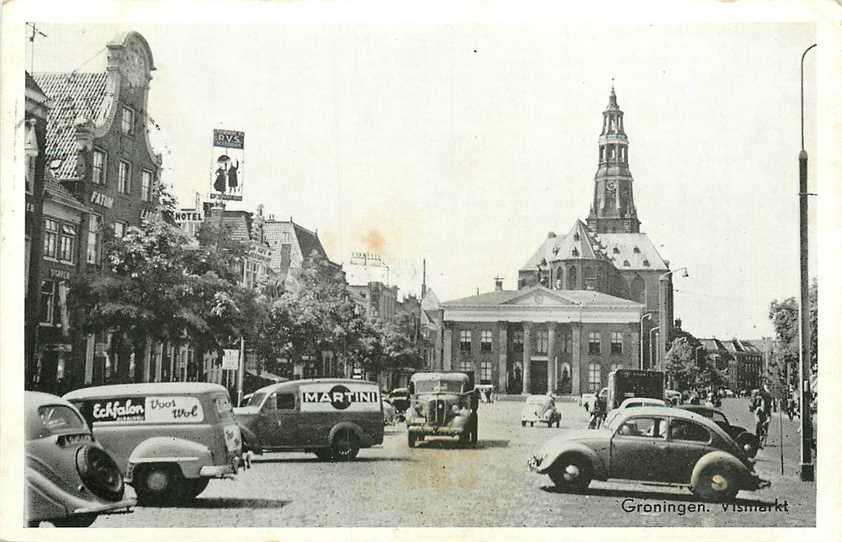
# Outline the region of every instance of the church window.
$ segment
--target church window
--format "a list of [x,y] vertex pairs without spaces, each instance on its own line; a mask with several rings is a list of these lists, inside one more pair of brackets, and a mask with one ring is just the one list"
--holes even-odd
[[570,267],[567,274],[568,278],[568,285],[567,289],[572,290],[577,289],[577,271],[575,267]]
[[624,260],[623,262],[623,266],[626,267],[630,267],[630,262],[628,260]]
[[604,162],[605,160],[605,150],[604,145],[600,145],[599,148],[599,158],[600,162]]

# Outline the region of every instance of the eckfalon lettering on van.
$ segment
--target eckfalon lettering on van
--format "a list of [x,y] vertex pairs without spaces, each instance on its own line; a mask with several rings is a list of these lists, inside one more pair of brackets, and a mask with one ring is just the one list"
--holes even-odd
[[370,385],[350,384],[346,385],[338,384],[326,389],[324,385],[301,386],[302,400],[302,410],[306,411],[345,410],[357,411],[368,410],[375,410],[380,408],[380,395],[378,390]]
[[128,398],[106,401],[97,401],[92,403],[91,410],[92,421],[97,422],[126,421],[143,420],[145,417],[145,406],[143,403],[144,398]]

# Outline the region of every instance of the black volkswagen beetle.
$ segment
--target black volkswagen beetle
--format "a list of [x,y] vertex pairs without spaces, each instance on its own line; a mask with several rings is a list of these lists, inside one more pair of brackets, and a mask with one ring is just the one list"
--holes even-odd
[[93,438],[90,429],[77,409],[66,400],[50,394],[27,391],[25,395],[25,438],[26,517],[28,526],[35,527],[45,520],[58,527],[86,527],[92,524],[98,515],[127,510],[136,503],[133,499],[124,499],[124,481],[114,460]]
[[707,406],[691,404],[684,404],[677,407],[692,412],[693,412],[709,419],[722,428],[743,450],[748,458],[752,458],[756,456],[759,446],[759,442],[756,436],[744,428],[739,426],[731,425],[728,419],[721,410]]

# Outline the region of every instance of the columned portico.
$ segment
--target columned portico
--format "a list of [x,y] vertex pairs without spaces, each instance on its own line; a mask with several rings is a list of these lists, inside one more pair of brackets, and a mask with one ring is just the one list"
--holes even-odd
[[498,390],[502,391],[506,390],[508,381],[508,327],[506,322],[498,322],[497,330],[498,332],[498,358],[497,381]]
[[453,352],[452,335],[453,331],[451,326],[448,324],[444,331],[444,345],[443,368],[444,371],[452,370],[452,362]]
[[529,322],[523,322],[523,385],[522,394],[528,395],[530,390],[531,378],[531,332],[532,324]]
[[571,393],[574,395],[581,395],[581,390],[580,384],[581,382],[581,374],[580,370],[581,360],[581,324],[577,323],[571,323],[571,348],[572,352],[571,369]]

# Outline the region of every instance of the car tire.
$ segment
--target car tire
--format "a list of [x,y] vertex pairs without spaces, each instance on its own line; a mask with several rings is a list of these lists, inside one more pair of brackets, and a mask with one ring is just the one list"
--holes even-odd
[[183,492],[183,499],[186,501],[191,501],[200,495],[208,486],[210,479],[203,477],[193,479],[185,479],[185,488]]
[[577,492],[584,491],[589,485],[592,478],[591,466],[587,459],[578,455],[565,455],[556,460],[548,472],[549,476],[556,488],[565,491]]
[[738,477],[731,467],[723,465],[714,465],[709,466],[701,472],[696,483],[691,489],[694,495],[702,500],[719,502],[733,500],[739,492]]
[[185,485],[185,481],[178,467],[170,464],[147,464],[136,467],[133,485],[137,496],[138,503],[144,506],[168,506],[176,503],[183,498]]
[[359,445],[358,440],[353,430],[344,427],[336,432],[331,443],[332,456],[334,461],[351,461],[358,455],[359,449]]
[[61,518],[56,518],[49,521],[57,528],[86,528],[93,524],[98,514],[90,513],[92,514],[77,514]]
[[123,498],[124,492],[124,481],[119,469],[114,461],[108,453],[99,447],[88,445],[80,447],[76,453],[76,467],[82,481],[87,488],[96,496],[109,501],[116,502]]
[[331,449],[327,448],[323,448],[314,450],[313,451],[319,460],[327,462],[332,460],[333,458]]
[[415,448],[416,444],[417,437],[415,433],[411,432],[407,432],[407,440],[409,448]]
[[759,443],[757,437],[750,433],[746,432],[739,435],[736,440],[737,443],[748,458],[752,458],[756,456],[759,448]]

